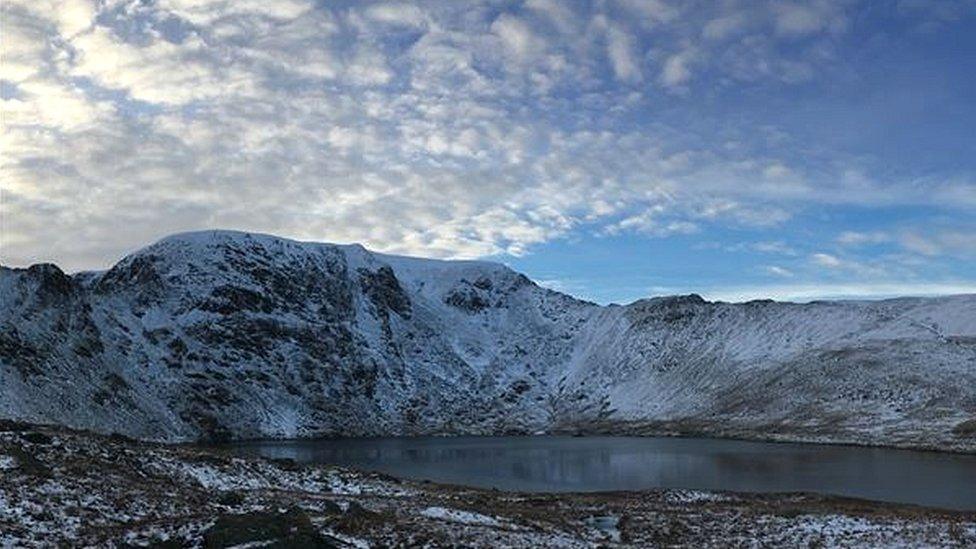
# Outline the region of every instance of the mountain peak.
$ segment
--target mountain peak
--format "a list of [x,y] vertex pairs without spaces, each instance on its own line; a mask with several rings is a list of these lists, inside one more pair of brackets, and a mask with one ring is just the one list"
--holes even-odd
[[0,272],[0,414],[150,438],[180,439],[455,433],[514,433],[611,429],[619,432],[668,421],[672,429],[748,436],[756,426],[778,425],[784,437],[884,444],[889,436],[917,446],[976,448],[976,441],[953,438],[954,424],[971,420],[972,398],[957,387],[976,385],[972,364],[976,346],[976,297],[861,303],[756,305],[711,303],[696,294],[655,298],[620,307],[600,307],[539,287],[505,266],[489,262],[433,260],[372,253],[360,246],[311,243],[240,231],[198,231],[171,235],[123,259],[107,272],[68,277],[52,265]]

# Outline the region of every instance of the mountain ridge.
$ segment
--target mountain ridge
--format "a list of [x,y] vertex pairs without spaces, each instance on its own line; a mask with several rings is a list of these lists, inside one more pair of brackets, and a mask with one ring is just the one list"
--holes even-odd
[[[183,240],[201,240],[205,238],[232,237],[236,239],[260,239],[268,241],[281,241],[303,246],[322,246],[351,249],[367,253],[375,257],[395,261],[476,265],[514,270],[502,262],[477,259],[445,259],[372,251],[360,243],[337,243],[320,241],[302,240],[265,233],[232,229],[204,229],[177,232],[164,236],[149,244],[124,255],[116,264],[120,263],[130,257],[141,253],[152,246]],[[859,299],[855,298],[817,299],[806,301],[783,300],[771,298],[756,298],[738,301],[710,300],[695,292],[684,294],[664,294],[638,298],[626,303],[611,302],[602,304],[576,296],[571,293],[542,286],[551,291],[565,295],[579,301],[605,307],[621,306],[628,307],[644,301],[682,299],[700,300],[706,303],[729,304],[773,303],[782,304],[849,303],[869,303],[954,298],[970,296],[976,296],[976,293],[960,293],[935,296],[916,296],[910,295]],[[69,277],[83,279],[100,276],[110,269],[84,269],[76,271],[65,271],[53,261],[42,261],[22,267],[11,267],[0,264],[0,268],[16,271],[48,266],[53,266]]]
[[66,274],[53,264],[0,269],[0,382],[0,417],[47,422],[160,440],[415,434],[573,432],[698,432],[718,435],[976,450],[974,438],[956,429],[976,416],[976,396],[964,387],[976,385],[976,296],[798,303],[764,300],[739,303],[710,302],[694,294],[643,299],[624,305],[597,305],[542,287],[500,263],[425,259],[374,253],[361,246],[305,242],[233,230],[173,234],[126,256],[108,270]]

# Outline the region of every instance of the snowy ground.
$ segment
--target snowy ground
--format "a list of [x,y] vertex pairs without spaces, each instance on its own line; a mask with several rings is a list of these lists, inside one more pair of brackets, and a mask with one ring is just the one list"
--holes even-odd
[[171,236],[134,253],[104,272],[68,275],[52,264],[0,271],[0,418],[46,423],[158,441],[453,434],[572,433],[686,434],[876,445],[976,452],[976,297],[976,295],[863,302],[778,303],[761,301],[738,304],[708,302],[696,295],[650,298],[622,306],[598,306],[537,286],[526,277],[499,264],[397,257],[372,253],[361,247],[298,242],[269,236],[220,230]]
[[473,547],[715,546],[838,546],[971,547],[976,545],[976,513],[949,512],[809,495],[749,495],[672,490],[597,494],[519,494],[407,482],[389,477],[322,466],[301,466],[291,462],[239,458],[195,447],[157,445],[54,428],[0,422],[0,547],[49,546],[141,546],[152,545],[226,547],[288,546],[320,547],[457,546]]
[[[445,262],[373,254],[360,247],[295,242],[264,235],[212,231],[172,236],[133,254],[105,272],[68,275],[51,264],[0,272],[0,417],[166,441],[425,434],[577,433],[680,434],[862,444],[976,452],[976,300],[976,295],[872,302],[711,304],[694,295],[643,300],[624,306],[597,306],[542,288],[504,266],[478,262]],[[804,495],[757,496],[671,491],[590,495],[519,495],[410,483],[331,468],[236,458],[191,447],[176,447],[0,422],[0,546],[104,545],[255,546],[274,539],[288,546],[440,546],[749,545],[976,546],[973,516]]]

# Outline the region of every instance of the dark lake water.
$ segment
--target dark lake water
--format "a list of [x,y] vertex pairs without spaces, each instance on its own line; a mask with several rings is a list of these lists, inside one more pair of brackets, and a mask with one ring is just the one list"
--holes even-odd
[[871,448],[802,444],[768,443],[696,438],[534,436],[530,437],[430,437],[246,442],[230,445],[235,453],[345,466],[407,478],[513,491],[556,492],[631,490],[654,488],[675,488],[761,492],[812,492],[946,508],[976,510],[976,456]]

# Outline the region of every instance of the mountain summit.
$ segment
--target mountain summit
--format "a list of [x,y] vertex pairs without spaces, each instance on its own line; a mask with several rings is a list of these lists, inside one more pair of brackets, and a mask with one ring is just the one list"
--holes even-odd
[[475,261],[442,261],[377,254],[357,245],[305,243],[264,235],[221,230],[173,235],[132,254],[105,272],[67,274],[49,263],[22,269],[0,268],[0,417],[65,425],[158,440],[422,434],[568,432],[687,433],[976,450],[972,426],[976,410],[976,312],[976,296],[858,302],[712,304],[695,295],[645,299],[626,306],[598,306],[541,287],[501,264]]

